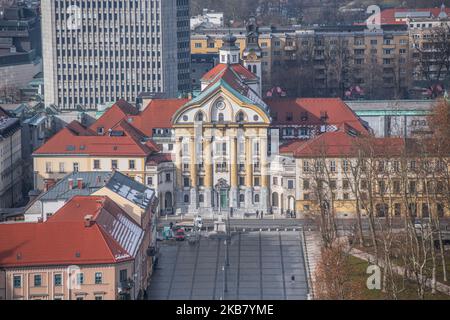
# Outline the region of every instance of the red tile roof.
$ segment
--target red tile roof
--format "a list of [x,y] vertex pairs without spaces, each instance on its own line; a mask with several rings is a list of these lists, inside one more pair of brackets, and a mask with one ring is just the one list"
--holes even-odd
[[101,264],[118,262],[114,256],[121,256],[126,253],[114,240],[101,231],[100,227],[96,225],[86,228],[83,221],[77,222],[34,223],[0,224],[0,266],[5,267],[35,266],[50,265],[93,264]]
[[74,120],[65,127],[75,134],[81,136],[85,135],[87,136],[95,134],[96,133],[92,130],[83,126],[81,123],[75,120]]
[[205,74],[201,79],[201,81],[206,82],[214,82],[219,77],[228,69],[232,70],[236,75],[238,75],[241,80],[245,81],[258,80],[258,77],[250,71],[240,64],[230,64],[232,65],[224,64],[219,64]]
[[[374,156],[382,154],[399,155],[402,151],[405,145],[404,140],[400,138],[376,138],[368,136],[363,136],[359,139],[343,130],[341,130],[334,132],[326,132],[300,145],[292,152],[296,158],[331,157],[355,156],[358,150],[363,150],[365,146],[372,149],[369,151],[372,152]],[[368,148],[366,151],[369,152]]]
[[[406,24],[406,21],[400,21],[405,19],[397,19],[396,21],[395,14],[398,12],[431,12],[431,13],[435,18],[439,16],[441,9],[440,7],[437,7],[433,8],[416,8],[418,9],[410,8],[392,8],[386,9],[381,12],[381,23],[382,25],[391,24]],[[450,16],[450,8],[445,8],[445,12]]]
[[[43,223],[26,223],[0,224],[0,267],[9,267],[56,265],[87,264],[105,264],[121,262],[133,259],[132,255],[115,240],[110,226],[119,223],[118,215],[126,215],[120,207],[107,197],[81,196],[73,198],[53,216]],[[93,215],[92,222],[89,226],[85,225],[84,219],[85,215]],[[110,216],[115,218],[115,222],[107,223]],[[132,219],[128,218],[129,223],[136,224]],[[107,215],[101,219],[100,214]]]
[[94,156],[147,156],[154,152],[160,151],[153,143],[142,143],[138,131],[124,121],[121,121],[116,127],[118,130],[123,131],[123,136],[111,136],[107,134],[102,136],[96,135],[79,135],[68,128],[64,128],[47,141],[46,143],[35,151],[33,155],[62,154],[66,155],[73,154],[84,154]]
[[161,163],[169,162],[173,161],[171,154],[160,153],[149,156],[147,159],[147,165],[157,165]]
[[138,114],[139,112],[136,108],[127,102],[123,100],[119,100],[106,111],[95,123],[90,126],[90,129],[97,132],[98,128],[103,128],[104,132],[106,132],[117,124],[122,120]]
[[290,141],[281,145],[279,148],[279,153],[282,154],[292,154],[301,146],[307,142],[307,140],[303,139],[294,139]]
[[235,64],[231,65],[225,64],[219,64],[214,68],[207,73],[202,79],[202,81],[207,82],[208,86],[203,90],[205,91],[221,80],[225,81],[229,85],[235,90],[246,97],[253,90],[248,86],[247,81],[254,81],[259,78],[240,64]]
[[[270,107],[272,118],[277,118],[272,121],[272,126],[295,125],[318,125],[327,124],[339,126],[346,123],[361,133],[367,133],[367,129],[363,125],[358,116],[339,98],[269,98],[264,100]],[[292,121],[287,120],[289,115],[292,115]],[[307,120],[301,120],[307,114]],[[321,118],[326,115],[326,119]]]
[[172,117],[176,111],[189,101],[189,99],[156,99],[151,101],[147,107],[143,110],[139,116],[132,117],[132,125],[140,129],[143,133],[149,137],[153,136],[153,129],[158,128],[162,129],[165,128],[172,128]]

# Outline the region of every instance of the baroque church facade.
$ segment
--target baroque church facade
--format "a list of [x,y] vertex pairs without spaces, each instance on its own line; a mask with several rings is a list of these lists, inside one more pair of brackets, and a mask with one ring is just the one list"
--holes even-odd
[[[201,81],[202,92],[183,106],[173,115],[172,120],[175,138],[176,202],[176,207],[179,212],[199,213],[222,212],[232,211],[241,213],[258,211],[267,212],[270,206],[269,177],[269,134],[271,119],[269,107],[261,98],[260,63],[257,58],[261,56],[259,47],[252,47],[247,56],[251,59],[248,64],[240,64],[239,48],[235,44],[236,38],[230,34],[223,38],[223,45],[219,53],[220,64],[204,75]],[[249,37],[254,41],[254,33]],[[249,29],[255,28],[251,23]]]

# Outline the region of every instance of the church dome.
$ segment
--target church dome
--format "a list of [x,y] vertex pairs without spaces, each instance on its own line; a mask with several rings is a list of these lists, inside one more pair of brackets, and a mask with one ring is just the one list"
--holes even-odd
[[222,38],[223,43],[222,45],[222,49],[239,49],[236,45],[237,38],[233,35],[230,33],[229,33]]

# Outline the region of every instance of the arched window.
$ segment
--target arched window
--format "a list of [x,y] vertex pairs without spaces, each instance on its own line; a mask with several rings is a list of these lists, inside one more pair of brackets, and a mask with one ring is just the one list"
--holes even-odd
[[205,195],[201,194],[199,196],[199,203],[203,203],[204,201],[204,196]]
[[245,202],[245,195],[244,194],[240,194],[239,197],[239,201],[241,202]]
[[254,198],[254,202],[257,203],[261,202],[260,201],[260,197],[259,194],[256,194]]
[[201,111],[197,113],[196,118],[195,116],[196,121],[204,121],[204,116],[203,111],[202,113]]
[[219,113],[218,117],[218,121],[220,122],[224,122],[224,114],[223,113]]
[[247,67],[250,72],[251,70],[251,65],[247,65],[249,66]]
[[185,203],[189,203],[189,195],[184,195],[184,201]]
[[241,111],[239,112],[238,113],[236,117],[236,122],[244,122],[245,120],[245,114]]
[[167,208],[171,208],[172,206],[172,193],[170,192],[166,192],[165,195],[164,200],[165,198],[164,207]]
[[278,193],[276,192],[275,191],[272,195],[272,206],[274,207],[278,207],[279,201]]

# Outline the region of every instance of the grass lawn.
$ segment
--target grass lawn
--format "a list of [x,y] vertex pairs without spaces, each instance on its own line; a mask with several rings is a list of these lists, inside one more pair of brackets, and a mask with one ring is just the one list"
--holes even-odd
[[[388,299],[388,296],[380,290],[370,290],[366,288],[365,284],[369,275],[366,272],[368,264],[367,262],[361,259],[351,256],[350,259],[350,263],[352,267],[352,281],[359,283],[363,283],[364,287],[362,299],[365,300],[379,300]],[[404,290],[397,295],[400,300],[414,300],[418,299],[416,291],[416,286],[412,281],[408,281],[405,285]],[[440,293],[434,295],[427,291],[426,296],[426,300],[450,300],[450,296]],[[399,276],[398,281],[398,285],[400,289],[401,286],[401,279]]]
[[[450,250],[445,250],[445,256],[447,276],[447,281],[443,281],[443,272],[441,258],[440,253],[440,249],[435,251],[437,262],[436,275],[437,281],[445,284],[450,285]],[[372,244],[366,238],[364,247],[360,246],[356,246],[357,249],[373,254],[374,252],[374,248]],[[392,257],[391,256],[393,263],[402,266],[403,262],[400,258]],[[431,269],[432,264],[431,260],[426,263]],[[379,253],[382,249],[380,246]]]

